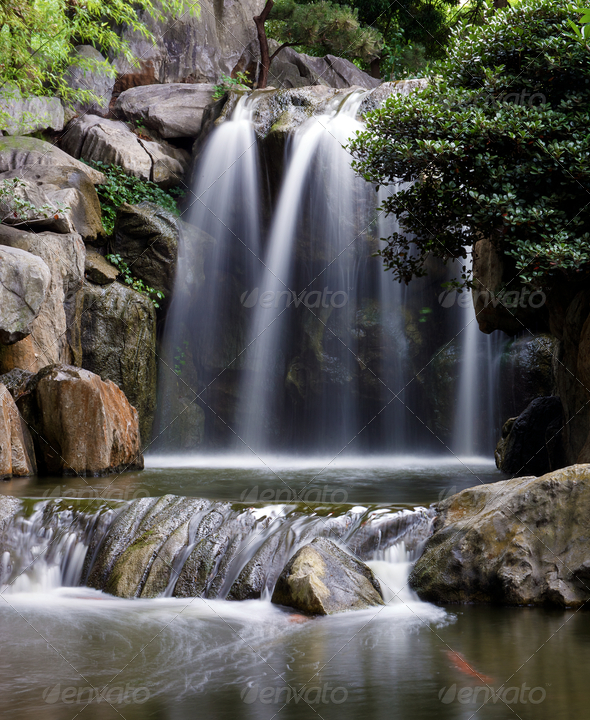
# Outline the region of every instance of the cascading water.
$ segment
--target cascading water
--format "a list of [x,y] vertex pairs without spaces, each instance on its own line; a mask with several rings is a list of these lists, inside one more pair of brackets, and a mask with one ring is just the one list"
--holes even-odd
[[[370,453],[406,455],[424,451],[467,456],[491,452],[501,423],[493,411],[495,351],[480,352],[489,342],[477,329],[472,310],[439,306],[440,285],[448,271],[433,264],[432,278],[418,279],[408,288],[394,282],[374,254],[381,247],[379,240],[399,229],[398,220],[378,211],[387,193],[398,192],[396,184],[376,191],[354,173],[345,144],[364,124],[356,117],[369,92],[335,93],[318,112],[291,131],[284,145],[285,160],[259,169],[259,158],[268,163],[268,151],[260,143],[260,98],[280,103],[285,99],[270,92],[240,98],[231,116],[213,130],[197,162],[193,205],[181,239],[181,255],[174,299],[168,316],[161,373],[158,430],[161,447],[192,451],[224,449],[259,456],[271,453],[324,455]],[[450,341],[456,345],[454,372],[440,363]]]
[[[269,600],[281,570],[298,549],[318,537],[328,537],[360,559],[374,561],[380,575],[406,579],[402,584],[405,589],[411,561],[416,559],[431,530],[433,513],[421,507],[413,511],[358,506],[330,513],[302,505],[272,505],[255,508],[173,496],[147,498],[129,503],[96,501],[89,503],[61,500],[30,501],[15,514],[5,535],[0,578],[1,593],[45,592],[66,586],[88,586],[124,597],[199,597],[238,600],[257,598]],[[391,601],[402,585],[396,589],[385,588]]]

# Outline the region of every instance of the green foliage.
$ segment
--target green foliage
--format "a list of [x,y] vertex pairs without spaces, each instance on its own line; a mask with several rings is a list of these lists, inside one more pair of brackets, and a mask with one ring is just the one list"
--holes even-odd
[[294,0],[278,0],[271,11],[268,27],[268,35],[282,43],[288,43],[304,50],[309,49],[315,54],[332,53],[341,57],[364,60],[366,63],[380,55],[382,44],[381,32],[369,27],[363,27],[358,18],[358,11],[346,5],[341,5],[325,0],[302,5]]
[[[383,203],[386,212],[396,214],[406,234],[394,233],[382,253],[386,265],[401,282],[424,274],[427,257],[467,258],[467,249],[482,237],[489,238],[514,266],[514,274],[526,283],[546,284],[559,275],[579,274],[590,266],[590,65],[586,48],[570,34],[571,11],[563,0],[523,0],[497,12],[487,5],[484,25],[455,31],[448,58],[429,76],[429,87],[408,97],[395,95],[367,118],[367,128],[350,143],[357,170],[369,181],[378,185],[407,183]],[[469,282],[469,271],[464,267],[462,282]]]
[[183,369],[186,364],[186,360],[189,344],[187,340],[182,341],[182,346],[177,346],[175,349],[176,353],[174,357],[174,372],[180,377]]
[[577,24],[569,19],[569,24],[578,39],[587,46],[590,41],[590,9],[584,8],[576,8],[572,6],[573,11],[581,15]]
[[244,72],[237,72],[235,79],[223,74],[219,83],[214,86],[213,100],[218,100],[224,96],[228,92],[232,90],[242,90],[247,91],[251,89],[251,83],[248,75]]
[[114,265],[119,270],[122,281],[136,291],[147,296],[152,302],[155,308],[160,308],[158,300],[163,300],[165,296],[161,291],[158,291],[151,287],[146,285],[142,280],[134,277],[128,265],[119,254],[109,254],[105,258]]
[[135,204],[145,201],[153,202],[178,215],[178,210],[176,198],[184,195],[183,191],[176,189],[168,191],[162,189],[154,183],[133,176],[127,175],[121,167],[96,161],[88,164],[106,175],[107,182],[96,187],[101,205],[103,223],[107,236],[113,233],[117,209],[124,203]]
[[[123,55],[131,64],[139,64],[132,54],[128,43],[121,36],[121,28],[127,27],[150,43],[157,40],[144,22],[149,19],[158,21],[188,13],[198,14],[198,4],[184,0],[65,0],[3,0],[0,4],[0,88],[5,92],[15,89],[26,95],[59,95],[67,102],[79,101],[84,102],[100,100],[93,92],[88,90],[72,90],[64,79],[64,73],[73,61],[72,49],[75,45],[90,44],[106,55]],[[75,62],[84,70],[99,70],[115,75],[115,69],[107,62],[101,63],[87,59],[76,58]]]
[[[58,218],[70,209],[67,205],[60,203],[50,204],[46,203],[39,207],[36,206],[27,199],[25,191],[26,183],[19,178],[0,180],[0,223],[6,223],[15,226],[42,221],[51,217]],[[31,213],[37,218],[31,220]]]

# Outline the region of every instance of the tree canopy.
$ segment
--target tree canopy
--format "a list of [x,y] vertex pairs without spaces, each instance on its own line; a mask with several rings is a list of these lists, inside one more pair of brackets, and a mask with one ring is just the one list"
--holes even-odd
[[[85,69],[97,69],[99,64],[89,59],[81,60],[72,55],[73,45],[90,44],[105,55],[123,54],[130,62],[134,62],[129,46],[122,38],[120,28],[125,26],[151,40],[152,35],[142,18],[148,16],[162,20],[171,15],[175,17],[185,12],[198,13],[198,4],[187,0],[65,0],[3,0],[0,4],[0,88],[6,92],[15,87],[24,94],[44,95],[57,94],[67,101],[78,100],[83,101],[96,100],[91,91],[72,90],[64,79],[66,68],[77,61]],[[103,63],[102,70],[115,74],[109,63]]]
[[381,253],[387,266],[401,282],[424,274],[428,257],[467,258],[467,249],[482,237],[489,238],[506,257],[511,258],[522,282],[546,284],[556,275],[584,272],[590,265],[590,68],[587,49],[574,35],[568,22],[576,16],[566,0],[522,0],[502,10],[484,7],[484,24],[454,31],[447,59],[435,68],[425,89],[409,96],[393,95],[382,108],[368,115],[366,128],[350,144],[357,171],[377,186],[408,183],[383,204],[384,211],[398,215],[403,232],[392,235]]

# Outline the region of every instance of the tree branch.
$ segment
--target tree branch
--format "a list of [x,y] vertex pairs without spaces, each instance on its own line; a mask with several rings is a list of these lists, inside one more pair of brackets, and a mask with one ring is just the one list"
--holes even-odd
[[268,41],[265,30],[265,23],[274,5],[274,0],[267,0],[266,4],[261,14],[253,18],[254,22],[256,26],[259,43],[261,60],[261,69],[258,81],[258,88],[263,89],[267,87],[268,74],[271,60],[269,54]]
[[270,56],[269,62],[269,66],[280,51],[286,47],[294,46],[298,44],[299,43],[291,42],[285,42],[277,48],[275,52]]

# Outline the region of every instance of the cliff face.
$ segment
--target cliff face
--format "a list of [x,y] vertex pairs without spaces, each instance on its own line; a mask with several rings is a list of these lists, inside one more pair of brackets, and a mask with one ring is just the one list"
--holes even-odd
[[549,290],[526,293],[516,279],[516,273],[509,262],[486,240],[481,240],[474,248],[474,274],[476,285],[473,296],[479,328],[486,334],[498,329],[512,335],[521,334],[528,338],[540,332],[549,333],[557,340],[553,354],[553,394],[560,398],[563,414],[558,433],[561,446],[552,467],[590,461],[590,288],[583,282],[559,281]]

